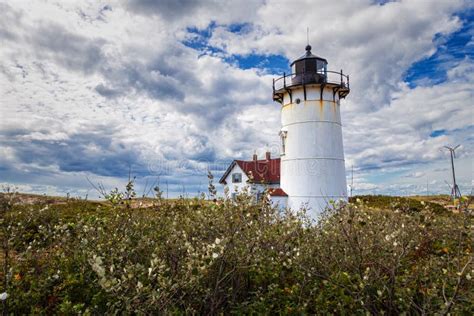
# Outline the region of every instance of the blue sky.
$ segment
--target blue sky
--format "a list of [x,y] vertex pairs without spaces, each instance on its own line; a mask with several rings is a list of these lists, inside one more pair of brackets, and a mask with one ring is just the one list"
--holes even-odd
[[267,149],[276,157],[279,153],[279,105],[271,100],[271,79],[287,71],[290,62],[304,53],[307,26],[313,52],[328,59],[330,69],[343,70],[351,76],[351,94],[341,104],[347,176],[353,165],[355,194],[418,194],[449,192],[449,156],[440,149],[445,145],[461,145],[455,165],[462,193],[469,193],[472,187],[474,52],[474,9],[470,1],[342,1],[335,3],[324,1],[302,1],[291,2],[251,0],[247,1],[156,1],[144,0],[58,1],[0,1],[0,184],[17,186],[20,191],[64,195],[97,196],[87,179],[111,189],[124,186],[129,170],[136,175],[139,194],[154,182],[167,187],[170,197],[185,193],[190,196],[206,190],[208,168],[218,177],[233,159],[248,159],[255,151],[262,156]]
[[426,80],[426,84],[438,84],[447,80],[447,70],[454,67],[466,58],[474,59],[474,48],[472,42],[472,34],[474,19],[474,10],[471,8],[456,14],[462,22],[462,26],[455,32],[448,34],[435,34],[433,41],[437,44],[436,51],[434,54],[415,63],[408,69],[405,78],[410,87],[415,87]]

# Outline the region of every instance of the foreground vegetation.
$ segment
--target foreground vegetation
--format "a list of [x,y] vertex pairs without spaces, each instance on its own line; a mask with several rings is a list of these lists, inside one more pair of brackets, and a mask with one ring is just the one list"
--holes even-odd
[[117,203],[109,204],[72,200],[56,204],[38,202],[32,205],[14,204],[11,195],[2,195],[1,218],[3,246],[1,281],[6,293],[3,308],[14,314],[101,314],[105,313],[150,314],[188,313],[193,314],[241,313],[328,314],[359,314],[374,313],[398,314],[405,311],[416,314],[474,314],[472,249],[473,219],[465,213],[453,214],[428,203],[411,204],[399,199],[375,208],[362,198],[327,211],[318,224],[311,225],[303,211],[297,214],[279,212],[263,202],[255,205],[248,196],[239,196],[237,204],[222,200],[213,203],[203,199],[181,199],[170,202],[159,198],[148,208],[134,208]]

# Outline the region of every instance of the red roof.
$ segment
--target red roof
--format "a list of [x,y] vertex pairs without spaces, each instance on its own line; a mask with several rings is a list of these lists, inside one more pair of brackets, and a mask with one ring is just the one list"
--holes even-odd
[[249,178],[249,182],[255,183],[272,184],[280,184],[280,158],[275,159],[243,161],[244,160],[234,160],[222,177],[219,182],[221,183],[225,183],[225,179],[236,163],[241,168]]
[[276,159],[264,160],[248,161],[236,160],[236,162],[239,166],[246,174],[249,178],[251,182],[264,183],[271,184],[280,183],[280,158]]
[[288,196],[284,190],[280,188],[276,188],[274,189],[269,189],[268,191],[270,196],[279,196],[286,197]]

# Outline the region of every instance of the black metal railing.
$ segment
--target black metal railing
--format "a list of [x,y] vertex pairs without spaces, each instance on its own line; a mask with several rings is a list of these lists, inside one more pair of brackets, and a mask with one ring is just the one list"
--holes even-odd
[[283,76],[275,79],[273,79],[273,90],[274,92],[279,90],[288,88],[293,86],[309,84],[323,84],[327,83],[331,84],[335,84],[343,88],[349,89],[349,75],[344,75],[342,71],[338,72],[334,71],[326,71],[322,70],[322,71],[307,73],[292,73],[288,74],[284,73]]

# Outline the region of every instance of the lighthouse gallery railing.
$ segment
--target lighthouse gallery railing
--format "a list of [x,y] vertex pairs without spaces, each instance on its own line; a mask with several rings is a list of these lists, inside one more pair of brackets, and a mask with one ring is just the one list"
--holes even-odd
[[275,79],[273,79],[273,92],[283,89],[298,85],[315,84],[334,84],[340,87],[349,89],[349,75],[344,75],[341,69],[341,72],[331,71],[322,71],[307,73],[298,73],[300,74],[292,73],[288,74],[284,73],[283,76]]

